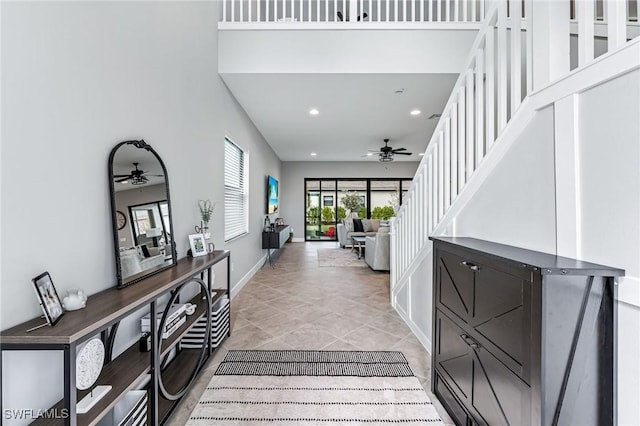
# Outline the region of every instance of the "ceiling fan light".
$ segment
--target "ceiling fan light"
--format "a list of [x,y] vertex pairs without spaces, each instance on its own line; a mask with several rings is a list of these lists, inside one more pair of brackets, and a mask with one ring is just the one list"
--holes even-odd
[[392,156],[384,155],[380,155],[379,160],[381,162],[388,162],[393,161],[393,157]]

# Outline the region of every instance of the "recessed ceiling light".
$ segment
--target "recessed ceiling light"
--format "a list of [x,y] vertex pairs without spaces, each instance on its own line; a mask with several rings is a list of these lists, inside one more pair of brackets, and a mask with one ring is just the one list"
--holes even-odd
[[422,152],[418,154],[420,155],[418,156],[423,156],[426,154]]
[[421,113],[421,111],[417,109],[415,109],[411,111],[410,114],[414,116],[422,114]]
[[370,152],[366,154],[368,155],[366,156],[371,156],[374,154]]
[[315,156],[318,154],[315,152],[311,152],[310,154],[311,156]]
[[310,115],[317,115],[319,114],[319,110],[318,110],[314,108],[315,109],[311,109],[309,112]]

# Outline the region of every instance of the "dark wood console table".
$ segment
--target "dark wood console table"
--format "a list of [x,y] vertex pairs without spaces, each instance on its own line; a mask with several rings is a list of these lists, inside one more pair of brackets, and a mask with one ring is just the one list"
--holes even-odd
[[[0,355],[7,350],[63,350],[64,364],[64,398],[51,409],[58,413],[67,413],[64,419],[38,419],[33,424],[44,424],[87,425],[94,424],[106,415],[127,392],[141,386],[145,377],[149,374],[147,424],[155,425],[162,424],[167,420],[193,380],[185,384],[185,377],[189,377],[189,368],[193,369],[193,377],[199,373],[205,362],[215,350],[210,343],[201,349],[180,349],[179,344],[183,336],[203,317],[212,318],[207,312],[207,300],[202,298],[203,290],[189,301],[197,306],[195,314],[186,317],[186,323],[165,339],[159,339],[158,326],[152,321],[156,332],[151,334],[151,351],[142,353],[136,343],[111,361],[109,354],[120,321],[146,305],[150,307],[151,318],[155,318],[158,312],[165,307],[158,305],[158,298],[170,294],[177,297],[184,285],[195,281],[210,291],[215,289],[216,293],[211,299],[212,305],[221,298],[230,298],[230,251],[215,251],[207,256],[180,259],[175,267],[170,268],[123,289],[111,288],[90,296],[84,309],[66,313],[54,327],[44,327],[28,333],[26,331],[43,321],[37,318],[26,322],[0,333]],[[99,334],[105,343],[107,358],[98,379],[94,385],[111,385],[112,389],[92,408],[85,414],[76,414],[76,403],[90,391],[76,391],[76,346]],[[213,288],[211,267],[227,258],[227,277],[226,288]],[[161,383],[171,392],[177,387],[183,387],[180,397],[174,400],[166,398]],[[175,349],[179,349],[170,361],[162,360]]]
[[272,264],[271,257],[271,249],[278,249],[282,248],[289,238],[290,234],[290,225],[282,225],[278,226],[275,226],[274,231],[262,231],[262,249],[267,249],[267,259],[271,265]]

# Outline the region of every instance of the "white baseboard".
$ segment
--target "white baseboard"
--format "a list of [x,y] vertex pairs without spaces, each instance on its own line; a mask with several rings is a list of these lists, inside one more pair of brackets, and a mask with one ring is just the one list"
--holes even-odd
[[235,297],[238,293],[257,272],[257,271],[261,269],[267,257],[268,256],[264,255],[260,259],[236,284],[231,288],[231,293],[230,298]]
[[418,327],[409,317],[407,313],[400,305],[396,303],[395,309],[403,320],[409,327],[415,336],[423,346],[427,352],[431,355],[431,351],[432,343],[429,337],[424,334]]
[[294,238],[296,237],[292,238],[292,242],[295,243],[301,242],[305,242],[305,239],[300,237],[296,238]]

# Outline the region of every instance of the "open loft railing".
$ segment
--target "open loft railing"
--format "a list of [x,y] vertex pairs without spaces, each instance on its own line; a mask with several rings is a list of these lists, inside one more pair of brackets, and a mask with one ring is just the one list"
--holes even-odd
[[[567,75],[574,69],[586,66],[601,54],[614,51],[637,36],[639,1],[611,0],[546,1],[528,0],[503,0],[491,2],[465,65],[454,87],[397,216],[392,225],[391,252],[391,288],[403,283],[427,252],[428,236],[441,231],[438,227],[446,222],[446,216],[487,156],[500,141],[501,136],[527,96],[533,92]],[[523,19],[512,19],[515,15]]]
[[250,23],[282,23],[286,22],[313,23],[359,23],[365,25],[371,23],[390,23],[401,22],[405,23],[442,22],[481,22],[484,18],[485,0],[222,0],[222,9],[221,22]]

